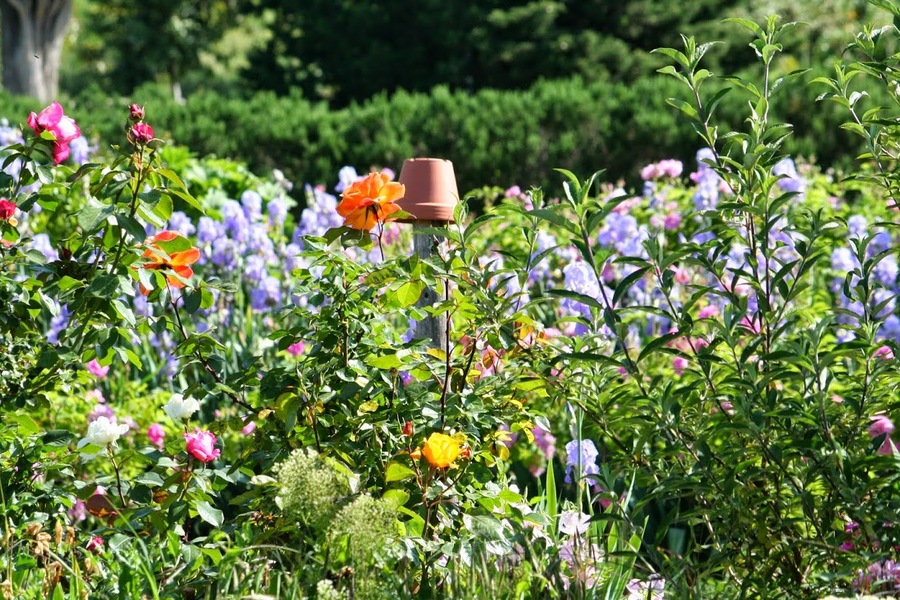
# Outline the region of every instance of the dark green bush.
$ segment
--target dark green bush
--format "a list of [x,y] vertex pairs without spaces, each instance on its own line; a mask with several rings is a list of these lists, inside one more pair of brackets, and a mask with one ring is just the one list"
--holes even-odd
[[[350,164],[362,171],[372,166],[399,169],[406,157],[433,156],[453,160],[462,194],[483,186],[537,185],[554,188],[560,179],[552,169],[562,167],[579,173],[605,169],[609,180],[626,179],[633,186],[642,165],[668,157],[684,160],[687,171],[693,169],[697,142],[692,130],[664,100],[685,93],[672,82],[653,73],[630,84],[604,81],[586,82],[578,78],[540,81],[525,91],[482,90],[473,94],[438,85],[428,94],[399,91],[334,111],[304,98],[297,92],[282,97],[267,91],[244,97],[226,97],[214,92],[197,92],[180,105],[173,102],[167,88],[153,84],[140,88],[132,98],[113,98],[94,87],[65,102],[86,133],[109,143],[121,140],[129,102],[143,104],[157,133],[202,154],[212,154],[244,161],[252,171],[262,173],[278,168],[296,184],[315,183],[335,184],[339,168]],[[799,85],[783,94],[772,109],[781,118],[797,123],[797,131],[788,143],[787,153],[804,155],[828,166],[857,155],[859,145],[840,132],[834,107],[814,102],[817,89]],[[723,123],[740,129],[747,96],[736,90],[724,99],[719,115]],[[23,122],[29,110],[38,110],[35,103],[4,97],[2,115]]]

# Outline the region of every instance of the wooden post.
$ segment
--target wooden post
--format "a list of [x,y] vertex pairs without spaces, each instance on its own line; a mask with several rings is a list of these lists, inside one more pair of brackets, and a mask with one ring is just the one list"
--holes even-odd
[[[446,315],[430,315],[417,322],[415,337],[431,339],[431,346],[448,353],[447,321]],[[416,231],[432,227],[442,227],[447,223],[432,221],[416,221],[413,226],[415,252],[419,258],[428,259],[435,255],[437,246],[440,241],[439,237],[426,233]],[[418,307],[429,307],[439,301],[444,299],[439,293],[445,294],[447,282],[445,281],[438,285],[444,289],[438,290],[426,287],[416,305]]]

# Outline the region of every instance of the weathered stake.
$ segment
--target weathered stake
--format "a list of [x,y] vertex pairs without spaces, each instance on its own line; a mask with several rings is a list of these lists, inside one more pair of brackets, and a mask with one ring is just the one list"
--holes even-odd
[[[416,218],[405,221],[413,223],[414,243],[415,253],[424,260],[434,256],[441,238],[422,231],[427,228],[444,227],[453,222],[455,209],[459,196],[452,163],[444,159],[426,158],[413,158],[405,161],[401,170],[399,180],[405,187],[405,196],[401,207]],[[418,322],[415,337],[431,339],[433,347],[448,352],[448,342],[447,320],[445,315],[429,316]],[[443,282],[440,290],[428,288],[424,291],[417,304],[418,307],[428,307],[443,299],[439,294],[445,293],[446,282]]]
[[[431,346],[448,353],[447,321],[445,315],[430,315],[417,322],[415,337],[420,338],[427,338],[432,340]],[[437,246],[440,241],[439,237],[426,233],[422,233],[421,230],[432,227],[442,227],[447,223],[431,221],[416,221],[413,225],[415,254],[422,259],[428,259],[435,255]],[[437,290],[427,286],[415,306],[420,307],[429,307],[443,299],[439,292],[444,293],[445,289]],[[439,284],[443,289],[446,285],[445,281]]]

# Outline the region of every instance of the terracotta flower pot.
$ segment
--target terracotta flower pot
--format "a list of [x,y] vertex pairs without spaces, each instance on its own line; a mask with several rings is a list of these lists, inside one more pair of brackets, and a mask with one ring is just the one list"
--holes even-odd
[[459,194],[452,162],[444,159],[430,158],[414,158],[405,160],[398,181],[405,185],[405,197],[397,203],[401,209],[413,215],[416,219],[406,219],[401,222],[432,221],[453,222],[454,209],[459,199]]

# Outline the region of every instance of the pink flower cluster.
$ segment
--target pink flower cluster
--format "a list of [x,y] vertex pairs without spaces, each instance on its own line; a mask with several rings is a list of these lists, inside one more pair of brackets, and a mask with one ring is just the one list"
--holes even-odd
[[641,171],[641,176],[644,181],[655,180],[665,177],[676,178],[682,174],[683,170],[683,162],[672,159],[667,159],[645,166]]
[[31,112],[27,120],[28,124],[37,136],[46,131],[54,134],[53,161],[58,164],[66,160],[70,153],[69,144],[81,135],[80,129],[72,118],[65,115],[59,102],[54,101],[39,114]]

